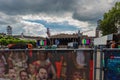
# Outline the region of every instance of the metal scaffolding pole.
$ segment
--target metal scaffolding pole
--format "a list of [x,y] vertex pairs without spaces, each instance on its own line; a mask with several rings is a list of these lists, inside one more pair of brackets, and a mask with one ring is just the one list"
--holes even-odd
[[94,59],[93,57],[94,61],[94,80],[96,80],[96,73],[97,61],[97,46],[95,46],[94,49]]

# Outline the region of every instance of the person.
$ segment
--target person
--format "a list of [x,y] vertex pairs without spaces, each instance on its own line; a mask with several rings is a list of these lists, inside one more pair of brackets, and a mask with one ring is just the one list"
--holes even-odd
[[115,41],[111,41],[111,43],[110,47],[113,48],[117,48],[117,45]]
[[17,74],[15,69],[13,68],[9,68],[8,71],[8,76],[10,80],[18,80]]
[[29,64],[27,69],[28,71],[28,73],[30,80],[36,80],[37,70],[36,72],[35,65],[31,64]]
[[42,67],[40,67],[39,70],[37,78],[37,80],[48,80],[48,73],[46,68]]
[[29,80],[29,78],[28,74],[26,70],[21,70],[19,73],[19,77],[20,79],[18,80]]
[[21,56],[22,68],[24,69],[28,67],[27,63],[28,57],[24,51],[23,53],[22,51]]
[[37,71],[39,68],[40,67],[45,67],[47,70],[49,75],[48,76],[49,78],[54,79],[56,78],[56,73],[54,68],[52,64],[48,58],[48,54],[46,53],[40,52],[42,53],[38,53],[39,58],[38,56],[39,59],[37,61],[33,62],[33,65],[35,65]]
[[5,72],[5,68],[4,57],[1,52],[0,54],[0,78],[4,76]]
[[20,54],[16,51],[17,52],[13,51],[15,52],[11,52],[8,57],[8,61],[7,59],[9,68],[14,68],[12,67],[16,68],[18,75],[19,73],[19,71],[23,69],[27,68],[27,57],[25,53],[23,52],[20,53]]
[[79,73],[81,72],[75,71],[72,76],[72,80],[82,80],[82,75]]
[[85,65],[85,58],[84,51],[77,51],[76,56],[76,60],[75,64],[77,68],[83,68]]

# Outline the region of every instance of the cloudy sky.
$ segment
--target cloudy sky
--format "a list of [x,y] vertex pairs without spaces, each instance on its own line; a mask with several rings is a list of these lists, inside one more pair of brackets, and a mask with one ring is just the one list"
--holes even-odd
[[102,19],[104,13],[106,12],[114,6],[115,2],[120,1],[120,0],[0,0],[0,33],[5,32],[6,34],[6,28],[9,24],[12,28],[13,34],[19,34],[23,33],[24,35],[41,36],[46,36],[46,28],[49,28],[51,32],[51,35],[53,35],[61,33],[70,33],[68,34],[77,33],[79,29],[82,32],[90,30],[88,31],[90,32],[86,32],[83,34],[89,34],[87,35],[92,36],[94,35],[94,31],[97,25],[97,20]]

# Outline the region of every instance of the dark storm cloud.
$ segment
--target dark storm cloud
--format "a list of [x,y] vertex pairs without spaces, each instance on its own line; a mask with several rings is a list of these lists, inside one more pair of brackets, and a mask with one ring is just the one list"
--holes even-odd
[[91,0],[93,1],[89,0],[81,0],[81,8],[76,7],[76,11],[74,11],[74,14],[72,16],[73,18],[81,21],[86,21],[91,23],[92,24],[96,24],[99,19],[102,19],[103,16],[105,12],[106,12],[114,6],[117,1],[120,1],[118,0]]
[[86,13],[82,14],[75,12],[72,17],[75,19],[82,21],[87,21],[91,23],[95,23],[94,22],[96,23],[96,21],[102,18],[103,13]]
[[98,20],[102,16],[104,12],[114,5],[115,2],[120,0],[0,0],[0,12],[2,12],[8,15],[21,15],[34,14],[43,13],[55,15],[63,15],[64,13],[69,12],[73,14],[72,18],[82,21],[94,21]]
[[74,9],[74,5],[76,1],[77,0],[0,0],[0,11],[5,13],[8,14],[14,15],[25,14],[32,14],[41,12],[50,13],[55,13],[67,11],[72,11]]
[[0,12],[0,25],[7,25],[18,22],[18,17],[16,16],[10,16]]

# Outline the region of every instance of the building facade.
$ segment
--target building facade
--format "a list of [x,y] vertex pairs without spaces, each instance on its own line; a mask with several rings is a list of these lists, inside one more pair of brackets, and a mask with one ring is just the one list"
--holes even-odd
[[11,26],[7,26],[7,35],[11,36],[12,34],[12,27]]

